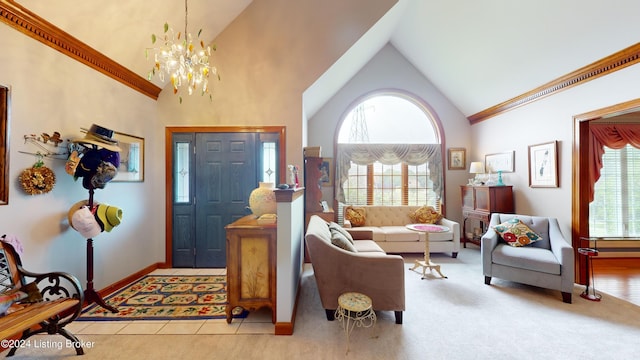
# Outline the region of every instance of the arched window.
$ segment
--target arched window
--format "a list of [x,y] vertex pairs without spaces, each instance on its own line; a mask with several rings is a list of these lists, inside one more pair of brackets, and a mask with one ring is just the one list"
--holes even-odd
[[352,205],[430,205],[440,210],[443,192],[443,165],[440,135],[437,122],[429,111],[427,106],[418,99],[405,93],[385,92],[371,95],[354,105],[343,119],[338,133],[336,161],[336,198],[339,202]]

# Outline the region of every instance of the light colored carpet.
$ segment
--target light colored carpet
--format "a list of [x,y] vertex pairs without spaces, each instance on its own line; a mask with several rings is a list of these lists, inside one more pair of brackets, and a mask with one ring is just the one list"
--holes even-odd
[[[432,257],[435,262],[443,265],[441,270],[449,279],[440,279],[436,275],[422,281],[419,274],[408,270],[405,277],[407,304],[403,325],[395,325],[393,312],[378,312],[378,321],[374,329],[356,328],[351,335],[350,352],[346,354],[346,339],[338,321],[328,322],[319,300],[312,271],[306,271],[302,279],[302,292],[293,336],[253,335],[81,335],[81,340],[93,342],[95,348],[87,348],[83,359],[206,359],[334,359],[338,358],[357,359],[634,359],[640,352],[640,307],[605,294],[601,302],[590,302],[579,297],[584,287],[575,286],[572,304],[562,303],[560,293],[494,279],[492,286],[484,285],[478,248],[462,250],[456,260],[441,254]],[[20,349],[13,359],[54,358],[75,358],[72,349],[30,349]],[[49,336],[58,341],[62,338]],[[42,342],[49,338],[39,337]]]

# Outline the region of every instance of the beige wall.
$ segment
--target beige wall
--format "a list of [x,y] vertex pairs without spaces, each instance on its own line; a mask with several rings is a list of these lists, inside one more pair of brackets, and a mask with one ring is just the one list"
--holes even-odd
[[[544,215],[558,218],[564,235],[569,239],[571,235],[572,167],[573,127],[573,116],[627,101],[640,97],[640,89],[637,85],[640,78],[640,68],[636,65],[546,98],[516,109],[494,118],[489,119],[471,127],[475,149],[472,161],[483,160],[485,154],[515,150],[515,172],[503,174],[504,181],[514,186],[516,212],[524,214]],[[528,177],[528,146],[555,140],[559,141],[558,155],[559,165],[559,188],[530,188]]]
[[238,18],[233,21],[215,41],[218,49],[213,59],[223,79],[214,85],[214,96],[213,103],[196,98],[186,99],[182,106],[171,96],[163,92],[158,102],[160,122],[167,125],[189,124],[194,125],[285,125],[287,133],[287,163],[302,164],[303,128],[302,93],[383,15],[396,2],[392,0],[332,1],[330,7],[326,2],[271,0],[267,1],[254,1]]
[[64,172],[64,160],[47,160],[46,164],[54,170],[58,181],[52,192],[37,196],[25,196],[15,181],[22,170],[35,162],[34,156],[20,154],[19,150],[34,151],[23,142],[23,134],[59,131],[66,138],[81,137],[80,128],[96,123],[115,130],[145,138],[145,181],[141,183],[109,183],[105,189],[96,191],[96,200],[123,208],[123,223],[110,233],[100,234],[95,240],[95,288],[100,289],[165,258],[165,127],[172,125],[204,126],[243,125],[283,125],[287,127],[287,162],[301,164],[303,137],[302,93],[394,4],[395,0],[361,0],[324,2],[314,1],[256,0],[215,41],[218,47],[214,60],[223,80],[215,85],[213,103],[199,96],[185,97],[182,106],[170,92],[162,92],[157,102],[0,23],[0,46],[5,50],[0,53],[0,83],[12,86],[12,106],[9,205],[0,207],[0,233],[16,234],[22,239],[27,250],[23,261],[35,271],[62,270],[76,274],[84,285],[86,278],[86,241],[68,226],[67,211],[72,204],[88,197],[86,190]]

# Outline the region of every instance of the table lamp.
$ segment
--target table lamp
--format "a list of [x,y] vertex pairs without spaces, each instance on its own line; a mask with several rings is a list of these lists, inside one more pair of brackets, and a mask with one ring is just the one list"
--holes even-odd
[[482,182],[479,178],[478,174],[484,174],[484,166],[482,162],[471,162],[470,167],[470,173],[475,174],[474,183],[474,185],[480,185],[483,183]]

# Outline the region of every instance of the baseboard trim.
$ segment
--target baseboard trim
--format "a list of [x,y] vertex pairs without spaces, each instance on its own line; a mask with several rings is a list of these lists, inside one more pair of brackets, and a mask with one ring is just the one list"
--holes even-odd
[[291,322],[276,322],[275,327],[275,335],[292,335],[294,330],[295,321],[300,297],[301,289],[301,278],[298,283],[296,297],[293,310]]

